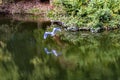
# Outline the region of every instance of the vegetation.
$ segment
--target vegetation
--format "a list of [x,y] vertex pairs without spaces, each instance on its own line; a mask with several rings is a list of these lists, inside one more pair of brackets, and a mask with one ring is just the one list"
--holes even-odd
[[81,27],[90,27],[94,28],[99,27],[119,27],[120,25],[120,0],[62,0],[58,0],[54,2],[55,7],[56,6],[54,10],[49,12],[48,15],[51,19],[53,19],[60,20],[64,22],[68,25],[73,25],[73,24],[78,26]]
[[[38,5],[33,3],[29,3],[29,5],[26,5],[24,2],[19,4],[14,5],[13,3],[12,7],[7,10],[5,10],[13,14],[16,13],[26,14],[24,13],[33,14],[42,14],[47,13],[47,15],[50,19],[54,20],[58,20],[62,21],[67,25],[72,26],[74,25],[79,27],[96,28],[100,27],[109,28],[107,27],[118,28],[120,25],[120,0],[53,0],[52,6],[53,4],[54,8],[50,9],[50,10],[44,7],[37,7],[39,4]],[[3,3],[11,3],[9,2],[15,3],[20,1],[24,1],[29,2],[28,0],[1,0],[0,2]],[[25,5],[23,6],[25,7],[21,7],[21,4]],[[6,8],[6,9],[10,6],[8,6],[4,8]],[[33,1],[35,0],[31,0],[29,1]],[[40,2],[40,0],[37,1]],[[33,6],[31,6],[32,4]],[[35,7],[33,7],[34,5]]]
[[[39,22],[37,17],[32,17],[32,16],[27,19],[22,14],[22,16],[25,21],[14,16],[14,18],[10,19],[6,19],[5,16],[2,20],[0,17],[0,80],[119,80],[120,76],[120,32],[119,30],[108,32],[98,33],[94,34],[87,32],[71,32],[63,30],[55,36],[53,37],[48,37],[45,41],[43,38],[44,32],[48,30],[52,30],[52,27],[48,28],[43,26],[44,24]],[[55,0],[53,3],[55,7],[54,9],[49,11],[47,15],[52,19],[55,20],[59,20],[65,22],[66,25],[76,25],[80,27],[91,27],[95,28],[100,27],[119,27],[120,25],[120,1],[118,0],[61,0],[61,3],[59,0]],[[51,54],[46,54],[44,50],[44,48],[48,48],[49,51],[54,50],[61,53],[61,55],[56,57],[54,54],[50,53]],[[29,11],[32,13],[39,12],[41,12],[37,9],[33,9]],[[36,22],[32,22],[35,21],[36,19]],[[13,20],[16,19],[18,20]],[[34,20],[29,20],[32,19]]]

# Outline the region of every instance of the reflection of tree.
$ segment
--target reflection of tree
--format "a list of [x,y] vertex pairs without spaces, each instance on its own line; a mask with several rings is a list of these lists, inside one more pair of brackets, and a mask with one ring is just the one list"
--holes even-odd
[[22,77],[20,78],[25,78],[27,79],[28,74],[30,74],[31,73],[33,68],[32,64],[30,64],[30,60],[33,56],[35,49],[35,40],[34,40],[32,35],[32,31],[37,28],[37,27],[36,23],[19,21],[15,20],[11,20],[7,19],[5,20],[3,19],[4,22],[1,23],[0,30],[1,35],[0,38],[1,42],[0,45],[3,46],[2,42],[3,44],[4,42],[7,46],[6,48],[12,53],[13,59],[15,63],[16,66],[18,67],[20,76]]
[[12,54],[8,52],[8,51],[1,48],[0,49],[0,80],[18,80],[19,78],[18,70],[17,67],[12,59],[11,55]]
[[[8,79],[17,80],[21,79],[30,80],[81,80],[96,80],[107,80],[105,79],[112,80],[116,80],[119,78],[120,72],[120,65],[119,67],[120,61],[120,40],[120,35],[115,33],[119,33],[119,31],[114,33],[106,34],[105,33],[93,35],[94,34],[87,35],[83,37],[78,33],[71,33],[67,32],[63,33],[64,36],[57,37],[57,36],[53,38],[47,38],[45,41],[43,38],[44,30],[40,29],[36,29],[36,28],[37,24],[31,23],[27,23],[18,22],[14,23],[14,20],[10,25],[14,26],[13,27],[9,27],[9,25],[2,25],[2,27],[0,27],[0,34],[1,32],[0,41],[0,80]],[[49,56],[45,54],[44,49],[46,47],[50,50],[54,49],[62,53],[62,55],[57,57],[53,55],[49,55]],[[17,24],[19,23],[19,24],[16,30],[15,28],[16,23]],[[63,41],[60,40],[63,39]]]
[[[87,79],[92,80],[96,79],[98,80],[109,79],[113,80],[117,78],[119,78],[120,72],[120,68],[118,63],[119,63],[118,59],[120,58],[119,47],[120,45],[116,45],[113,43],[119,43],[119,37],[109,33],[110,35],[106,34],[108,35],[103,34],[105,35],[100,34],[102,35],[97,36],[97,33],[96,35],[88,36],[84,37],[84,38],[80,36],[74,35],[65,36],[70,42],[74,44],[73,46],[69,46],[69,48],[66,48],[66,54],[64,54],[65,61],[71,62],[73,66],[74,65],[73,70],[68,69],[70,75],[69,76],[71,80],[76,77],[76,80],[79,76],[79,79],[85,80]],[[70,36],[75,36],[71,39],[70,40]],[[77,36],[78,38],[75,40],[74,40]],[[63,68],[67,69],[66,68],[66,67]],[[117,42],[114,42],[115,41]]]
[[23,78],[27,79],[27,76],[32,72],[33,68],[32,64],[30,64],[31,57],[32,59],[35,53],[36,53],[35,50],[36,46],[35,48],[35,42],[33,38],[31,33],[27,32],[22,32],[24,33],[16,33],[12,38],[7,44],[7,46],[8,50],[12,53],[15,64],[17,65],[20,71],[21,78],[23,79]]
[[[45,41],[43,40],[43,36],[40,35],[44,33],[41,31],[37,31],[35,32],[35,36],[37,43],[37,45],[40,46],[40,44],[42,48],[37,51],[41,51],[40,55],[32,59],[31,62],[34,64],[35,68],[31,77],[29,78],[37,80],[38,79],[47,80],[45,79],[52,80],[80,80],[78,79],[87,80],[93,80],[95,79],[100,80],[109,79],[113,80],[118,78],[120,73],[120,68],[118,64],[119,61],[117,59],[120,57],[119,52],[119,48],[114,48],[114,45],[113,47],[109,41],[107,46],[107,44],[106,43],[106,48],[104,49],[100,47],[103,46],[105,40],[111,39],[109,37],[110,36],[102,38],[102,36],[90,36],[82,38],[77,38],[80,39],[75,41],[80,41],[70,45],[65,43],[64,42],[65,47],[61,49],[60,47],[56,46],[56,44],[53,39],[49,39]],[[44,54],[43,49],[47,44],[49,49],[55,48],[54,47],[58,50],[61,50],[62,54],[62,56],[60,56],[57,58],[54,56],[48,56]],[[104,38],[103,42],[99,41]],[[71,41],[74,39],[73,37]],[[110,49],[108,50],[104,50],[106,49]],[[114,49],[113,51],[112,46]],[[68,35],[67,37],[69,37]],[[111,41],[113,40],[109,40]],[[51,44],[50,42],[51,40]],[[111,48],[109,48],[110,46]],[[59,78],[60,77],[62,78]]]

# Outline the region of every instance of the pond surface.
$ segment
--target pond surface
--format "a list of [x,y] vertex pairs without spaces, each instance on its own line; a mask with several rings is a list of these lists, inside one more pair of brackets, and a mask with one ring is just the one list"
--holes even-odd
[[53,37],[49,37],[45,40],[43,37],[45,31],[50,31],[53,29],[51,28],[45,29],[45,25],[49,23],[44,22],[28,20],[21,20],[5,17],[1,17],[0,20],[0,80],[120,80],[120,30],[113,31],[100,33],[95,34],[87,32],[67,32],[63,30],[62,31],[62,32],[57,34],[60,36]]

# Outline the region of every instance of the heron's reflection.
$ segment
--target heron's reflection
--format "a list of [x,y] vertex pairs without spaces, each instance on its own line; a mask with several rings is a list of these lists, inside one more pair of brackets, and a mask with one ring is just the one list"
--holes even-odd
[[60,52],[59,54],[56,50],[52,49],[50,52],[47,48],[44,48],[44,50],[46,53],[47,54],[55,54],[53,55],[58,56],[62,54]]

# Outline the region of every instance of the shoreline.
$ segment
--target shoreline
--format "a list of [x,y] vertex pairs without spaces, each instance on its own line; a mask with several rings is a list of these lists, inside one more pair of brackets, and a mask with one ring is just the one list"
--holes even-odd
[[22,14],[37,15],[46,15],[47,11],[51,10],[52,8],[53,10],[53,6],[51,6],[51,5],[47,3],[43,3],[31,1],[28,2],[24,1],[19,1],[21,2],[14,3],[10,3],[0,4],[0,14],[13,14],[11,15],[16,14]]
[[[118,24],[114,26],[112,26],[112,27],[108,25],[107,27],[103,21],[103,25],[102,26],[98,24],[93,23],[94,24],[97,26],[98,25],[98,27],[92,27],[92,24],[91,26],[81,26],[74,24],[75,23],[70,21],[78,21],[76,22],[80,21],[79,22],[83,20],[79,20],[78,16],[70,18],[70,16],[68,17],[69,16],[65,17],[64,15],[67,13],[64,13],[64,10],[60,10],[63,8],[59,9],[61,8],[56,6],[51,6],[50,4],[37,2],[33,1],[19,1],[21,2],[13,3],[9,3],[0,5],[0,14],[7,15],[13,15],[13,16],[17,14],[20,15],[25,15],[40,16],[44,17],[48,19],[48,17],[50,21],[50,19],[54,20],[50,23],[52,23],[62,27],[63,28],[67,29],[69,31],[89,31],[95,33],[93,32],[97,33],[96,32],[108,31],[118,29],[120,28],[120,25]],[[64,16],[59,17],[61,16],[58,15],[62,15]],[[88,23],[84,24],[86,25]],[[69,25],[67,26],[66,26],[67,24]],[[49,16],[46,15],[48,14]],[[52,19],[51,17],[52,15]],[[69,24],[67,23],[71,23]],[[57,14],[58,13],[60,14]],[[104,16],[103,17],[104,19]],[[60,21],[57,21],[58,20]],[[63,24],[64,23],[66,24]]]

